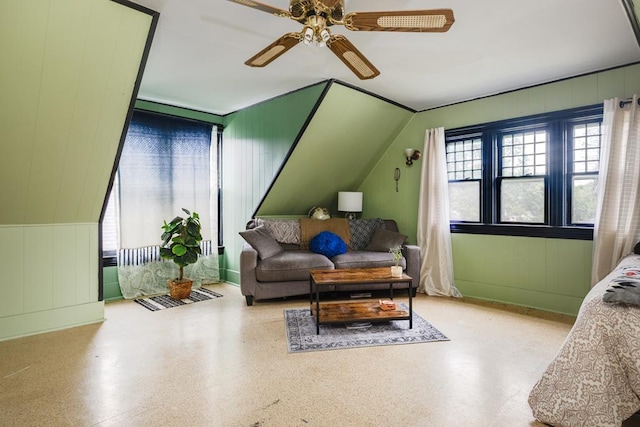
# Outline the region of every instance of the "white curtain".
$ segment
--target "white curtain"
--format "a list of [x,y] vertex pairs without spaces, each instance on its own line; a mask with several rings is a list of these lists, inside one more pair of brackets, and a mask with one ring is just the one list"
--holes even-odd
[[615,98],[604,102],[603,134],[600,169],[598,182],[597,209],[594,231],[594,242],[592,276],[592,285],[604,278],[617,264],[621,258],[631,253],[640,236],[640,143],[639,136],[640,114],[637,95],[629,102]]
[[427,129],[424,146],[421,178],[417,232],[418,244],[421,248],[421,262],[419,291],[430,295],[462,297],[454,282],[453,261],[450,232],[448,182],[445,151],[444,128]]
[[216,156],[217,130],[210,124],[139,111],[135,111],[127,134],[118,168],[116,207],[119,221],[118,279],[123,297],[128,298],[168,292],[167,280],[178,276],[178,267],[172,262],[166,262],[159,257],[163,221],[170,221],[177,216],[186,216],[182,208],[198,213],[201,221],[203,241],[201,248],[203,252],[196,263],[185,268],[185,275],[194,281],[194,287],[219,280],[217,248],[217,161]]

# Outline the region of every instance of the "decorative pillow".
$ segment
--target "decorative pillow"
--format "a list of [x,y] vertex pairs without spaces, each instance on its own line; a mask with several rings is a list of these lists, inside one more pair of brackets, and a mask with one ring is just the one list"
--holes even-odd
[[614,279],[606,290],[602,298],[604,302],[617,303],[623,303],[633,305],[640,305],[640,269],[633,267],[627,267],[622,269],[621,275]]
[[407,236],[400,233],[382,228],[377,228],[374,232],[369,243],[364,249],[368,251],[387,252],[392,248],[401,246],[405,243]]
[[338,235],[328,231],[323,231],[312,238],[309,245],[309,249],[313,252],[324,255],[329,258],[331,258],[337,255],[343,254],[347,252],[347,245]]
[[376,228],[384,228],[384,221],[378,217],[374,219],[363,219],[349,220],[349,225],[351,237],[351,249],[355,251],[363,250],[371,240],[373,234]]
[[257,218],[255,222],[259,225],[264,225],[269,232],[279,243],[300,244],[300,223],[298,219],[269,219]]
[[284,251],[280,245],[267,230],[263,225],[261,225],[252,229],[239,232],[246,242],[250,244],[258,253],[259,259],[266,259]]
[[640,242],[639,242],[635,245],[633,253],[634,252],[636,254],[640,254]]

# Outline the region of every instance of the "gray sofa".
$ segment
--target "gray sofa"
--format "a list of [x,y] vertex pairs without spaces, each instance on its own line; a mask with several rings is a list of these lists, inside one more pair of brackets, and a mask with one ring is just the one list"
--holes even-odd
[[[395,220],[372,219],[368,220],[349,220],[348,235],[344,241],[349,241],[349,251],[329,258],[326,256],[309,250],[300,239],[300,220],[292,219],[253,219],[247,225],[247,230],[253,231],[239,233],[250,243],[244,243],[240,256],[240,287],[248,306],[253,305],[253,301],[309,294],[309,270],[316,269],[383,267],[394,265],[394,260],[386,245],[397,236],[402,236],[403,243],[407,236],[400,235]],[[419,246],[402,244],[402,258],[399,264],[409,276],[413,278],[412,289],[414,295],[419,283],[421,258]],[[329,288],[328,291],[362,292],[388,289],[388,285],[360,285],[356,284]],[[267,247],[260,247],[247,233],[262,232],[262,237],[272,240]]]

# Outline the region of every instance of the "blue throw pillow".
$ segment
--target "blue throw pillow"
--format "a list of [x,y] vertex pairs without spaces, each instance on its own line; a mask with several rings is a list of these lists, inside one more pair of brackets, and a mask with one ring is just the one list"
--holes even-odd
[[312,238],[309,245],[310,250],[313,252],[325,255],[326,257],[331,258],[337,255],[343,254],[347,252],[347,244],[337,235],[328,231],[323,231]]

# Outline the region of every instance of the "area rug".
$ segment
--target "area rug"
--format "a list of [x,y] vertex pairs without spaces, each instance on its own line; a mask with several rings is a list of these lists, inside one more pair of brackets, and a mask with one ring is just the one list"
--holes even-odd
[[[302,309],[288,309],[284,310],[286,332],[289,352],[292,353],[377,346],[433,342],[449,340],[446,336],[419,315],[413,312],[413,328],[409,329],[408,321],[404,320],[367,324],[334,324],[320,325],[320,334],[316,335],[316,326],[314,317],[310,313],[309,307]],[[405,304],[401,303],[397,305],[402,309],[409,310]]]
[[157,296],[134,299],[135,302],[152,311],[157,311],[165,309],[184,305],[207,300],[222,297],[223,295],[205,288],[192,289],[189,298],[178,300],[174,299],[168,295],[161,295]]

